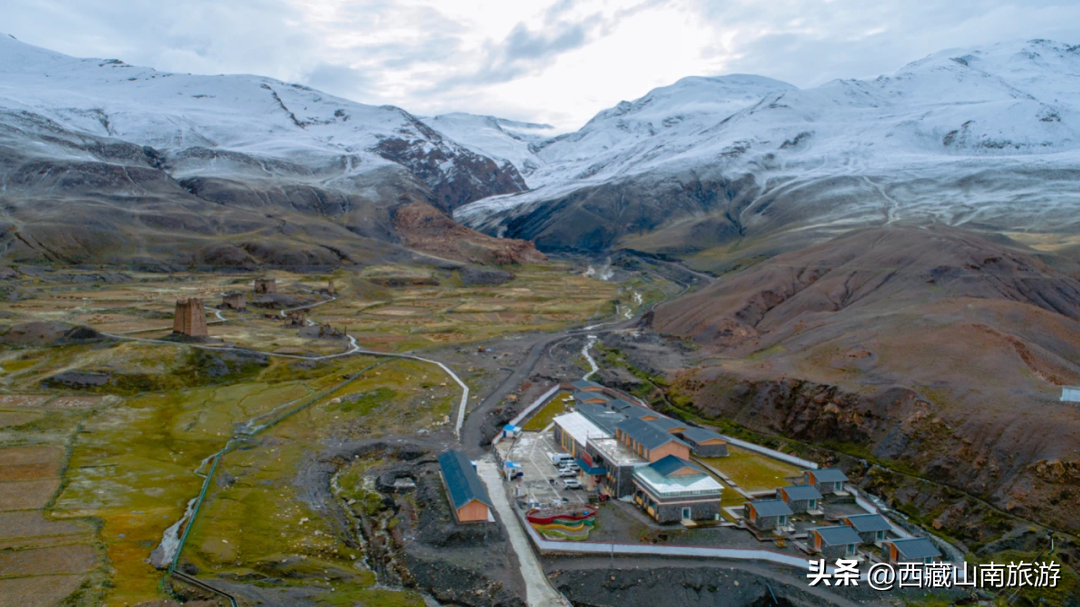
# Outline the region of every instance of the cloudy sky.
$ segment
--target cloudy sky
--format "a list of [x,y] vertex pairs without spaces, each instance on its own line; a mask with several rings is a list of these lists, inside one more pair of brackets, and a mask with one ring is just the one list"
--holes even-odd
[[114,58],[163,70],[204,74],[252,73],[304,84],[364,103],[395,104],[422,115],[461,110],[550,123],[562,130],[575,129],[600,110],[686,76],[742,72],[763,74],[807,88],[835,78],[871,78],[938,50],[1022,38],[1047,38],[1080,45],[1080,3],[1075,0],[951,0],[823,0],[521,0],[175,0],[160,3],[143,0],[6,0],[1,30],[27,42],[76,56]]

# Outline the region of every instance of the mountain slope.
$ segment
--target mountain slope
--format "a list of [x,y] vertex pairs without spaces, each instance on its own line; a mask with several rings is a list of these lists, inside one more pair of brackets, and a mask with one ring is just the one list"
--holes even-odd
[[[838,230],[897,221],[933,222],[1023,230],[1074,230],[1078,227],[1072,209],[1078,200],[1073,184],[1080,172],[1080,48],[1044,40],[938,53],[873,81],[842,80],[804,91],[785,86],[732,82],[726,98],[734,99],[730,113],[716,112],[686,122],[678,102],[690,104],[696,95],[676,88],[662,103],[652,102],[665,88],[602,113],[580,131],[540,145],[539,156],[546,161],[543,177],[530,176],[533,191],[481,200],[458,209],[456,217],[489,233],[536,239],[542,247],[595,251],[619,245],[662,252],[686,253],[739,239],[761,237],[808,226]],[[657,114],[645,124],[620,122],[617,117],[640,106],[657,108]],[[655,128],[670,122],[675,130]]]
[[448,212],[458,205],[494,194],[520,191],[526,185],[515,169],[457,145],[398,107],[360,105],[304,87],[253,76],[197,76],[163,73],[113,60],[77,59],[0,37],[0,194],[4,200],[0,235],[6,254],[17,259],[48,259],[80,262],[154,258],[170,252],[170,262],[234,261],[275,263],[349,261],[402,249],[392,218],[397,206],[421,202]]
[[1012,243],[991,241],[959,229],[888,226],[855,231],[833,240],[772,259],[724,277],[697,293],[656,307],[651,326],[662,334],[691,339],[700,345],[698,366],[677,372],[676,391],[701,413],[739,422],[757,430],[834,445],[918,470],[919,474],[979,495],[1022,515],[1075,531],[1080,513],[1076,499],[1060,499],[1074,490],[1079,476],[1047,477],[1045,464],[1080,472],[1080,409],[1059,401],[1060,385],[1080,383],[1080,282]]

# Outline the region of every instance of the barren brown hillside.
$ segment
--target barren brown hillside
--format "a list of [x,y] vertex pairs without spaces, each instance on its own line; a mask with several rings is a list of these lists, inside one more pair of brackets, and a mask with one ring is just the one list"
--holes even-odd
[[706,415],[727,417],[752,428],[840,446],[896,462],[923,475],[989,498],[1002,508],[1076,531],[1080,526],[1080,407],[1058,401],[1061,384],[1080,384],[1080,282],[1023,249],[957,230],[890,227],[857,232],[820,245],[785,255],[724,278],[706,290],[657,308],[653,325],[661,333],[691,338],[703,346],[700,365],[677,376],[676,389]]

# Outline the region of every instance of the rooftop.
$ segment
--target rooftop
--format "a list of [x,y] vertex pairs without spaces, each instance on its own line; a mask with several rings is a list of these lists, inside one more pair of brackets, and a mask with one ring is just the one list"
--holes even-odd
[[909,539],[891,540],[886,543],[894,545],[901,556],[907,559],[922,559],[940,556],[940,552],[928,538],[910,538]]
[[635,465],[642,465],[649,462],[636,454],[616,439],[610,436],[601,438],[590,438],[589,443],[595,447],[604,457],[615,465],[620,466]]
[[553,422],[562,428],[566,432],[571,435],[576,442],[582,445],[587,444],[589,438],[610,437],[610,433],[606,432],[587,418],[586,416],[579,412],[573,412],[554,417]]
[[639,406],[632,406],[623,409],[619,412],[631,418],[640,418],[647,415],[660,416],[657,413],[649,409]]
[[688,468],[698,474],[707,474],[700,467],[695,464],[681,458],[672,455],[668,455],[655,462],[651,463],[648,467],[652,469],[665,478],[669,477],[674,473],[681,471]]
[[579,403],[576,407],[576,411],[580,413],[596,425],[610,434],[614,435],[616,425],[626,419],[625,416],[602,405],[587,403]]
[[[633,475],[634,479],[649,488],[651,492],[660,497],[698,496],[709,495],[719,496],[723,488],[720,483],[691,464],[673,456],[668,456],[648,466],[641,466],[634,469]],[[670,475],[674,468],[679,469],[690,467],[695,469],[694,473]],[[675,460],[671,462],[658,468],[657,465],[670,459]]]
[[669,433],[673,430],[679,430],[687,428],[687,425],[681,422],[665,417],[661,417],[648,423],[661,430]]
[[823,527],[810,530],[821,536],[822,541],[825,545],[834,546],[860,543],[861,539],[856,531],[852,528],[845,525],[839,526]]
[[854,529],[859,532],[867,532],[888,531],[892,530],[892,526],[885,517],[879,514],[865,514],[863,515],[856,515],[844,517],[845,520],[849,522]]
[[603,386],[595,382],[588,380],[582,379],[570,382],[573,387],[578,390],[586,390],[590,389],[594,390],[598,390],[603,388]]
[[473,500],[477,500],[492,508],[492,504],[485,487],[474,469],[471,462],[464,453],[456,449],[452,449],[441,454],[438,458],[442,473],[451,501],[455,508],[460,508]]
[[778,516],[786,516],[794,513],[787,504],[781,500],[773,499],[771,500],[764,500],[747,502],[748,505],[752,505],[759,516],[763,517]]
[[841,470],[834,468],[826,468],[828,469],[823,469],[808,471],[813,473],[816,482],[843,482],[848,480],[848,478]]
[[609,402],[612,398],[601,392],[597,392],[577,391],[573,393],[573,398],[577,401],[582,402],[586,400],[599,398]]
[[610,401],[609,405],[613,410],[620,411],[630,407],[638,407],[635,404],[620,398],[617,398]]
[[793,485],[780,488],[787,494],[789,500],[817,500],[823,497],[814,485]]
[[716,440],[725,441],[717,432],[701,428],[692,427],[682,432],[682,437],[689,442],[697,445],[709,440]]
[[646,449],[652,450],[672,442],[683,442],[672,435],[646,422],[639,419],[630,418],[617,425],[617,429],[620,430],[636,442]]

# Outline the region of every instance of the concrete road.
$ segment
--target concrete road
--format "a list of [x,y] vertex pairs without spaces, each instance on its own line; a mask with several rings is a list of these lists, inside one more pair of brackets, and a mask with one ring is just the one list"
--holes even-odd
[[517,557],[526,588],[526,602],[531,607],[567,607],[565,600],[552,588],[514,511],[505,493],[497,466],[489,455],[477,463],[479,476],[484,483],[493,504],[509,537],[511,546]]

